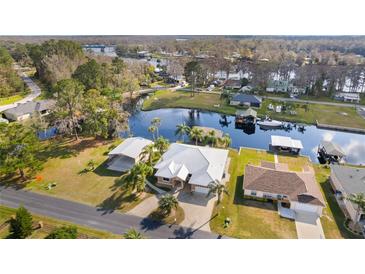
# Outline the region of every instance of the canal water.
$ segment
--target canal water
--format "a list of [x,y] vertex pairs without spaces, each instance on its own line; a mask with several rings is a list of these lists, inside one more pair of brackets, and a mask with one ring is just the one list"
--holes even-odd
[[268,149],[272,135],[288,136],[301,141],[304,147],[300,154],[309,156],[314,162],[318,162],[317,155],[317,147],[323,139],[332,141],[337,143],[343,148],[347,155],[346,160],[348,163],[365,165],[365,135],[323,129],[319,129],[315,126],[307,125],[303,132],[294,127],[290,130],[279,129],[273,130],[262,130],[256,125],[252,130],[246,130],[235,128],[234,116],[226,116],[218,113],[206,111],[200,111],[185,109],[163,109],[148,111],[140,111],[137,106],[129,120],[129,134],[136,136],[140,136],[151,139],[152,135],[148,130],[151,120],[156,117],[161,118],[161,124],[159,128],[159,134],[173,142],[180,138],[175,135],[176,125],[184,122],[190,126],[202,126],[211,127],[222,130],[224,133],[228,133],[232,140],[231,147],[235,148],[244,147],[248,147],[264,149]]

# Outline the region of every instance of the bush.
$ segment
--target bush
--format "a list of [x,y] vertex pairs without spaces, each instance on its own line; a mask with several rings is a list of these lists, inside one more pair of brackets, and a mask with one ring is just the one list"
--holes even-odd
[[73,226],[63,226],[53,230],[46,238],[47,239],[76,239],[78,235],[77,227]]
[[10,229],[11,237],[13,238],[20,239],[24,239],[28,237],[32,234],[33,229],[32,227],[32,223],[33,221],[32,216],[26,208],[22,207],[21,207],[17,210],[15,219],[12,219],[10,223]]

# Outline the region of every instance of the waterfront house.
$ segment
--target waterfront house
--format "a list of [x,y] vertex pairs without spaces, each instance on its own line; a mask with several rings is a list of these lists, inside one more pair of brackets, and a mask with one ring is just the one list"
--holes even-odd
[[241,80],[235,79],[228,79],[224,84],[224,88],[227,89],[240,89],[242,87],[242,83]]
[[209,184],[215,181],[223,182],[224,179],[228,156],[228,151],[229,150],[183,144],[172,143],[169,148],[162,156],[158,163],[153,167],[157,170],[155,174],[157,178],[157,185],[174,189],[183,189],[189,192],[194,192],[207,194],[209,191]]
[[358,93],[343,92],[339,92],[335,94],[334,99],[345,102],[358,103],[360,102],[360,94]]
[[120,144],[108,153],[109,161],[108,159],[107,169],[115,171],[124,172],[128,170],[141,160],[141,153],[145,147],[153,143],[152,141],[141,137],[132,137],[126,139]]
[[235,119],[235,123],[238,124],[244,125],[251,124],[256,124],[257,112],[251,108],[246,109],[248,110],[237,110],[236,112]]
[[316,218],[322,215],[322,210],[325,205],[325,203],[315,178],[313,172],[296,172],[288,171],[286,166],[285,168],[283,164],[278,164],[267,162],[262,162],[261,166],[246,165],[243,183],[244,196],[246,197],[264,199],[277,201],[279,213],[284,217],[295,219],[295,214],[303,212],[307,214],[312,214]]
[[358,210],[358,206],[346,198],[352,194],[365,193],[365,168],[353,167],[346,166],[335,164],[331,166],[330,183],[332,187],[336,197],[337,202],[347,218],[351,219],[351,220],[355,225],[359,225],[359,229],[363,229],[365,224],[365,210]]
[[341,162],[345,156],[345,153],[339,145],[335,143],[328,141],[323,140],[318,147],[318,155],[326,162],[331,162],[329,163],[336,162]]
[[19,104],[15,107],[4,111],[3,113],[6,118],[11,121],[21,121],[29,118],[36,114],[43,116],[47,115],[54,109],[55,105],[55,101],[53,100],[43,100],[39,101],[31,101],[24,103]]
[[289,88],[289,81],[283,80],[270,80],[266,88],[266,91],[269,92],[288,92]]
[[281,136],[273,136],[275,135],[271,136],[271,142],[270,146],[272,150],[282,152],[287,152],[297,154],[299,154],[300,150],[304,148],[300,140],[292,139],[291,137]]
[[239,106],[245,106],[261,108],[262,99],[261,97],[253,95],[247,94],[237,94],[233,96],[230,101],[230,105]]

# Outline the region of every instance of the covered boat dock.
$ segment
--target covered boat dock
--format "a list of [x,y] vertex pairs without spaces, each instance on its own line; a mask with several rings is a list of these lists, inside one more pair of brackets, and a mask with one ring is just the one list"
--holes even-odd
[[238,124],[242,125],[249,124],[255,124],[256,122],[257,116],[257,112],[251,108],[246,109],[248,110],[237,110],[236,112],[235,123]]
[[281,152],[287,152],[295,154],[299,154],[300,150],[304,148],[300,140],[293,139],[289,137],[283,136],[271,136],[271,142],[270,146],[271,150]]
[[318,147],[318,153],[319,157],[323,159],[325,163],[326,162],[332,163],[334,162],[338,162],[342,161],[345,156],[346,156],[345,153],[341,147],[335,143],[328,141],[323,140]]

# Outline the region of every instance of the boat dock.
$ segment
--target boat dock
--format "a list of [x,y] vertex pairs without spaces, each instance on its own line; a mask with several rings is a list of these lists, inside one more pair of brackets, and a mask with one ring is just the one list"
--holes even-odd
[[327,129],[341,131],[356,133],[361,134],[365,134],[365,129],[359,128],[355,128],[342,126],[334,125],[322,124],[317,121],[319,120],[316,120],[316,124],[317,128]]

